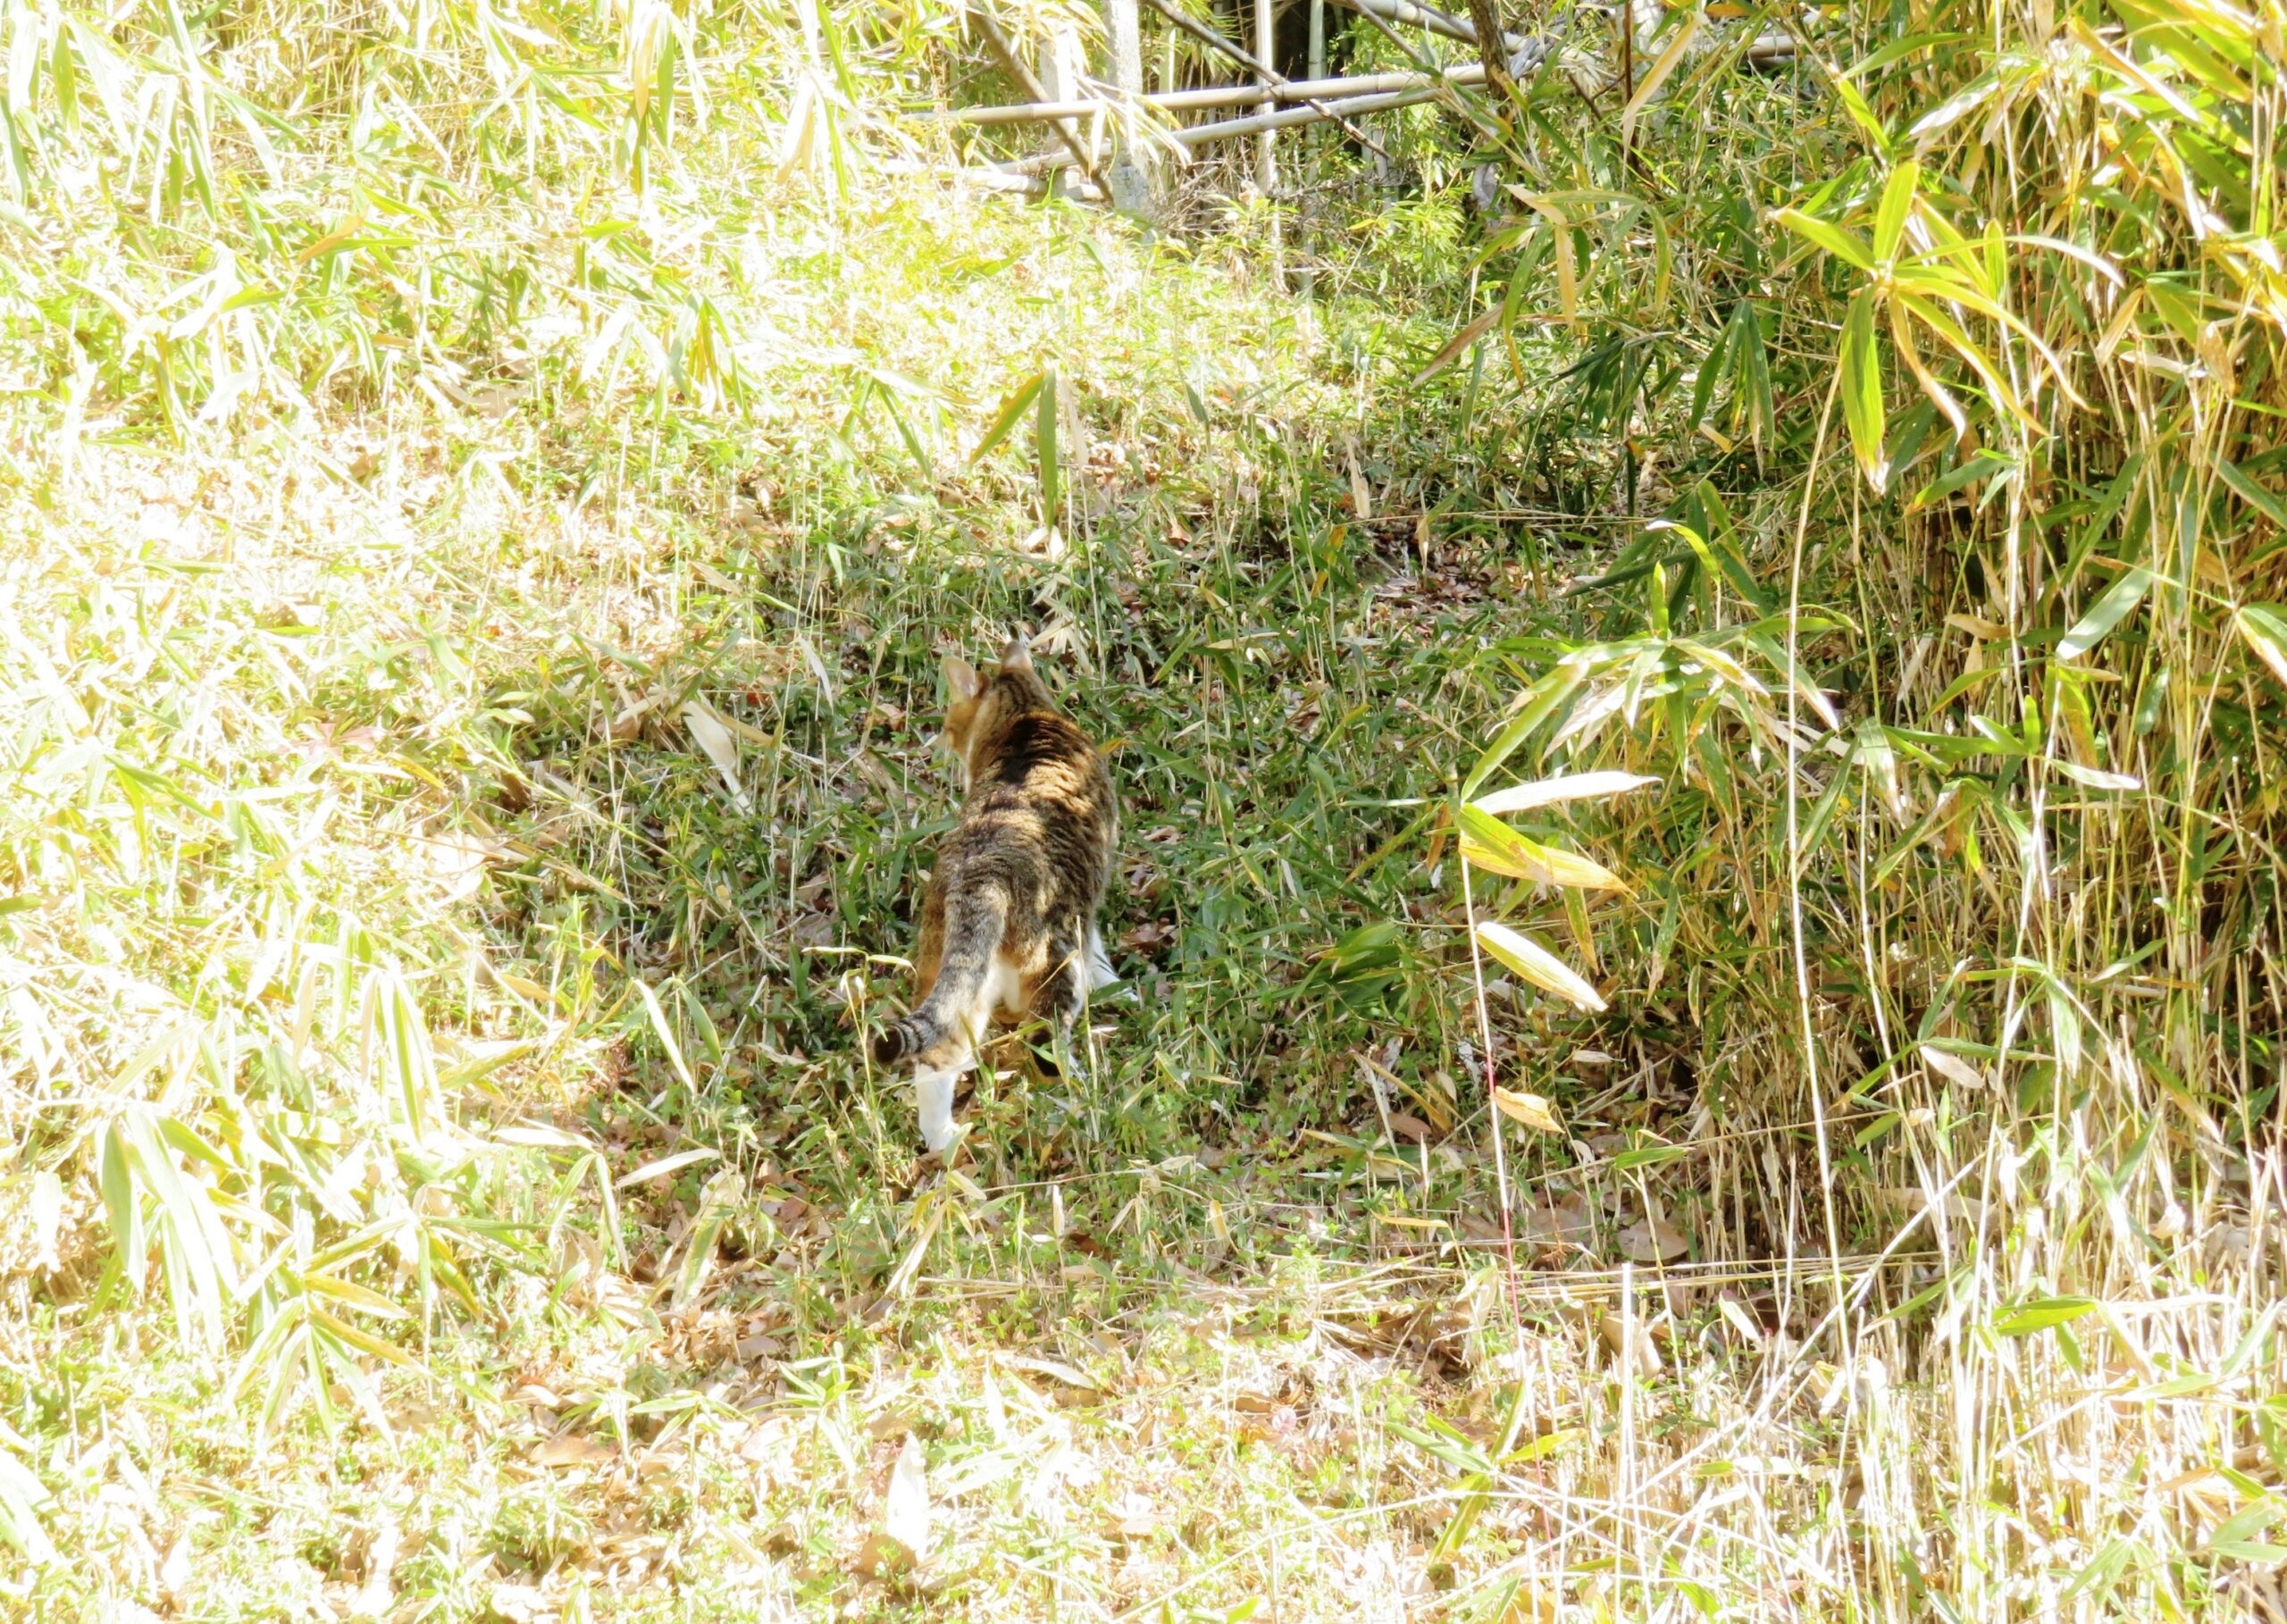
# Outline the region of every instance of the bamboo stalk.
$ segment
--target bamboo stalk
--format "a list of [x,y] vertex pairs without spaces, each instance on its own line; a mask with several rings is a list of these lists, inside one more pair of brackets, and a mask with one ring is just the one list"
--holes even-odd
[[[1280,77],[1270,63],[1273,54],[1273,0],[1255,0],[1252,44],[1258,61],[1258,82],[1262,94],[1259,107],[1267,116],[1276,105],[1270,93]],[[1276,195],[1275,126],[1266,125],[1258,135],[1256,186],[1266,201]],[[1273,261],[1278,260],[1277,225],[1273,215]]]
[[[1270,260],[1276,282],[1284,286],[1283,221],[1277,208],[1276,125],[1267,123],[1257,137],[1256,189],[1269,210]],[[1263,97],[1258,105],[1262,116],[1275,116],[1276,101],[1270,93],[1282,77],[1271,64],[1275,53],[1273,0],[1255,0],[1252,44],[1261,65],[1257,80]]]
[[1273,129],[1282,129],[1413,105],[1436,98],[1438,89],[1432,88],[1363,96],[1331,104],[1325,109],[1311,106],[1294,107],[1269,113],[1185,128],[1169,132],[1172,138],[1187,148]]
[[[1103,9],[1108,29],[1109,64],[1113,87],[1124,99],[1139,97],[1144,92],[1140,23],[1137,0],[1105,0]],[[1157,211],[1152,179],[1137,163],[1129,130],[1122,128],[1118,130],[1118,143],[1106,177],[1114,204],[1124,212],[1142,219],[1150,219]]]

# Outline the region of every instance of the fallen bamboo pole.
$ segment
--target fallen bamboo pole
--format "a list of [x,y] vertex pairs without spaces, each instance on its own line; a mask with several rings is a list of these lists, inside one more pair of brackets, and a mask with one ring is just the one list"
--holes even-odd
[[[1144,0],[1163,19],[1257,75],[1259,84],[1273,88],[1292,82],[1269,63],[1169,4],[1169,0]],[[1308,97],[1307,104],[1325,116],[1335,119],[1351,137],[1387,160],[1388,155],[1367,131],[1350,122],[1319,98]],[[1258,17],[1258,32],[1261,31],[1261,20]]]
[[1442,86],[1370,96],[1329,104],[1328,112],[1304,105],[1278,112],[1183,128],[1168,132],[1170,138],[1188,147],[1264,131],[1386,110],[1435,99]]
[[[1478,37],[1474,26],[1468,21],[1410,0],[1331,0],[1336,5],[1389,22],[1395,22],[1420,28],[1428,32],[1474,46]],[[1525,38],[1504,31],[1504,46],[1512,52],[1525,48]]]
[[[1436,99],[1445,86],[1439,85],[1353,98],[1330,104],[1325,112],[1315,106],[1296,106],[1277,112],[1165,130],[1165,138],[1187,149],[1273,130],[1352,117]],[[1071,165],[1073,160],[1067,155],[1051,153],[999,166],[1005,172],[1031,174]]]
[[[1004,68],[1036,105],[1049,99],[1031,70],[1001,29],[989,6],[980,6],[976,13],[990,48]],[[1081,145],[1076,123],[1065,118],[1052,121],[1057,134],[1078,168],[1093,181],[1102,183],[1091,153]]]
[[[1396,91],[1435,90],[1441,84],[1473,85],[1484,79],[1481,63],[1458,64],[1441,76],[1411,71],[1289,81],[1269,88],[1269,98],[1284,103],[1307,103],[1324,99],[1336,108],[1347,99]],[[1107,98],[1083,98],[1017,105],[932,110],[924,115],[936,121],[980,126],[1048,121],[1118,113],[1119,103]],[[1265,88],[1252,85],[1231,85],[1145,95],[1137,99],[1144,105],[1165,112],[1179,113],[1258,104],[1265,98]]]
[[[1472,21],[1410,0],[1328,0],[1331,4],[1386,25],[1394,22],[1419,28],[1427,32],[1473,46],[1479,38]],[[1772,32],[1757,37],[1741,54],[1744,61],[1763,66],[1794,58],[1797,42],[1786,33]],[[1503,42],[1514,71],[1518,53],[1546,54],[1550,42],[1540,37],[1521,36],[1504,29]],[[1624,3],[1618,9],[1632,22],[1634,7]],[[1528,63],[1537,63],[1540,56],[1533,54]]]

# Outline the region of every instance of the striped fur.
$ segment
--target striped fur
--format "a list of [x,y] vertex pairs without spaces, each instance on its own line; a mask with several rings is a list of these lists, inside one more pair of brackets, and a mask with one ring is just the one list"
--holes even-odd
[[982,674],[957,657],[945,662],[952,698],[943,739],[960,765],[968,786],[960,819],[941,848],[925,900],[917,962],[918,1001],[910,1014],[884,1029],[869,1047],[876,1065],[912,1065],[920,1098],[923,1135],[934,1151],[951,1143],[951,1092],[995,1017],[1046,1016],[1067,1038],[1090,990],[1110,978],[1094,920],[1110,877],[1118,830],[1117,803],[1107,766],[1082,731],[1058,712],[1021,637],[1007,646],[997,666]]

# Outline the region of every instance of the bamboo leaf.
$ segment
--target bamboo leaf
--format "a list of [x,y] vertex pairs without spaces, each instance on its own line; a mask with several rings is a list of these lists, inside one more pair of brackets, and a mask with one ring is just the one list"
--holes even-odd
[[2287,610],[2274,605],[2244,605],[2234,615],[2234,624],[2242,638],[2283,683],[2287,683]]
[[1673,38],[1648,69],[1621,112],[1621,139],[1623,146],[1632,143],[1634,123],[1639,113],[1675,70],[1698,32],[1704,14],[1696,8],[1688,10]]
[[17,1550],[29,1562],[43,1567],[56,1561],[58,1553],[46,1531],[40,1513],[53,1503],[53,1497],[37,1475],[5,1447],[0,1447],[0,1539]]
[[1520,696],[1518,713],[1495,737],[1463,782],[1460,793],[1465,799],[1555,712],[1556,708],[1578,689],[1586,677],[1586,666],[1568,658],[1538,680]]
[[2070,1323],[2095,1310],[2099,1305],[2095,1300],[2083,1296],[2060,1296],[2025,1301],[1997,1316],[1992,1325],[1995,1332],[2004,1336],[2021,1337]]
[[683,1168],[718,1158],[720,1151],[702,1147],[687,1150],[649,1161],[614,1181],[612,1189],[624,1190],[666,1178]]
[[1868,244],[1851,231],[1790,207],[1779,210],[1774,217],[1782,225],[1825,252],[1858,269],[1871,271],[1876,262]]
[[1032,406],[1041,392],[1047,375],[1044,371],[1034,374],[1021,384],[1002,404],[982,439],[968,459],[973,467],[1006,439],[1027,407]]
[[637,977],[632,983],[648,1015],[654,1032],[660,1041],[676,1076],[686,1090],[694,1094],[698,1093],[698,1086],[670,1023],[656,994],[647,983]]
[[1482,313],[1453,335],[1413,377],[1409,387],[1419,387],[1430,380],[1480,339],[1501,320],[1504,306],[1497,304]]
[[1536,941],[1497,921],[1479,922],[1475,933],[1483,949],[1504,966],[1533,984],[1567,1000],[1582,1009],[1601,1013],[1606,1002],[1591,984]]
[[1844,318],[1840,354],[1840,387],[1846,418],[1857,459],[1869,481],[1878,492],[1886,487],[1888,476],[1882,372],[1874,331],[1874,292],[1863,289],[1851,301]]
[[1585,857],[1546,845],[1519,833],[1473,805],[1464,804],[1459,810],[1462,855],[1473,866],[1495,873],[1542,883],[1584,890],[1627,892],[1628,888],[1617,876]]
[[741,813],[750,809],[751,803],[740,780],[740,758],[737,742],[730,729],[703,703],[694,699],[683,707],[680,716],[687,732],[716,767],[733,802]]
[[1042,524],[1055,526],[1060,508],[1061,467],[1059,431],[1060,405],[1058,369],[1052,362],[1043,372],[1035,405],[1035,450],[1042,496]]
[[1561,802],[1587,799],[1604,799],[1659,782],[1658,778],[1617,771],[1598,771],[1561,776],[1515,785],[1480,798],[1471,803],[1479,811],[1495,817]]
[[1889,175],[1879,206],[1872,249],[1877,261],[1886,263],[1895,259],[1906,223],[1912,208],[1920,172],[1918,163],[1909,161],[1899,163]]
[[2156,577],[2154,572],[2145,565],[2135,565],[2125,572],[2059,640],[2056,653],[2060,659],[2073,660],[2095,647],[2141,602]]

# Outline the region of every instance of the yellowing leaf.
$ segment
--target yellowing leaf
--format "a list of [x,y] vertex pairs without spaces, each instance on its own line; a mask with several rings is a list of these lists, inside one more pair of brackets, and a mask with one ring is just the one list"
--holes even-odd
[[1603,1011],[1606,1003],[1592,984],[1536,941],[1499,922],[1485,921],[1476,926],[1476,936],[1482,947],[1501,963],[1532,984],[1564,998],[1583,1009]]
[[1534,1093],[1512,1091],[1495,1084],[1492,1091],[1493,1102],[1503,1114],[1539,1132],[1561,1135],[1563,1130],[1549,1101],[1544,1097]]
[[2090,788],[2108,791],[2134,791],[2141,788],[2141,781],[2132,774],[2088,766],[2067,759],[2058,759],[2053,765],[2066,776]]
[[1702,18],[1695,10],[1685,17],[1675,37],[1649,68],[1621,112],[1621,139],[1624,146],[1631,142],[1633,125],[1638,114],[1681,60],[1697,32]]
[[1582,890],[1626,892],[1629,888],[1618,877],[1587,858],[1530,840],[1472,805],[1464,805],[1460,811],[1462,856],[1476,867],[1511,877]]
[[2238,610],[2233,621],[2241,636],[2283,682],[2287,682],[2287,612],[2274,606],[2251,605]]

